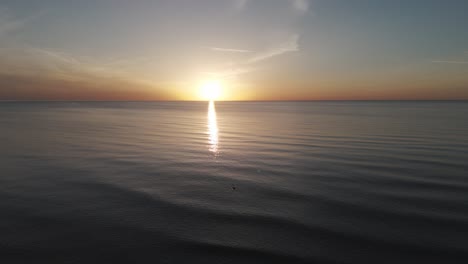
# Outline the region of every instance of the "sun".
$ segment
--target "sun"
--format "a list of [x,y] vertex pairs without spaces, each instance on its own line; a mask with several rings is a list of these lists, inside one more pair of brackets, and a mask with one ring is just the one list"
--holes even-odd
[[216,100],[220,97],[222,88],[222,83],[218,80],[208,80],[201,83],[199,88],[200,92],[200,96],[205,100]]

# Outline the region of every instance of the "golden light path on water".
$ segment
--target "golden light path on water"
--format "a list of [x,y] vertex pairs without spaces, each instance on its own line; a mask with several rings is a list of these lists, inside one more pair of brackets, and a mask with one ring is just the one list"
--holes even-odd
[[208,133],[209,147],[209,151],[213,152],[216,155],[218,152],[218,130],[216,112],[215,106],[213,100],[210,100],[208,110]]

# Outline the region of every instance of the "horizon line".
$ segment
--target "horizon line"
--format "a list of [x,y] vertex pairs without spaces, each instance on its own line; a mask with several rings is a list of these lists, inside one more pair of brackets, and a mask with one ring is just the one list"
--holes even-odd
[[208,102],[212,101],[217,102],[393,102],[399,101],[402,102],[406,101],[409,102],[417,102],[415,101],[424,102],[449,101],[460,102],[468,102],[468,99],[316,99],[294,100],[76,100],[72,99],[58,100],[19,100],[4,100],[0,99],[0,103],[7,102]]

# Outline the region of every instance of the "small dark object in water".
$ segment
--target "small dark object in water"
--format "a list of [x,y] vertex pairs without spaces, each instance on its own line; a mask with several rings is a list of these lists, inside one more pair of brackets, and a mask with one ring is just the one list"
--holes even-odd
[[232,189],[235,190],[236,190],[236,186],[232,185]]

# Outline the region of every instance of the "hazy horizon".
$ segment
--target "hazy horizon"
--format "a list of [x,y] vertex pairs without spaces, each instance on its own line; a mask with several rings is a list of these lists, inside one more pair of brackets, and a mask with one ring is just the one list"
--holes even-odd
[[329,99],[291,100],[284,99],[272,100],[76,100],[72,99],[60,100],[49,100],[0,100],[0,102],[143,102],[141,103],[148,102],[201,102],[208,103],[212,101],[216,103],[220,102],[406,102],[446,102],[464,102],[468,101],[468,99],[361,99]]

